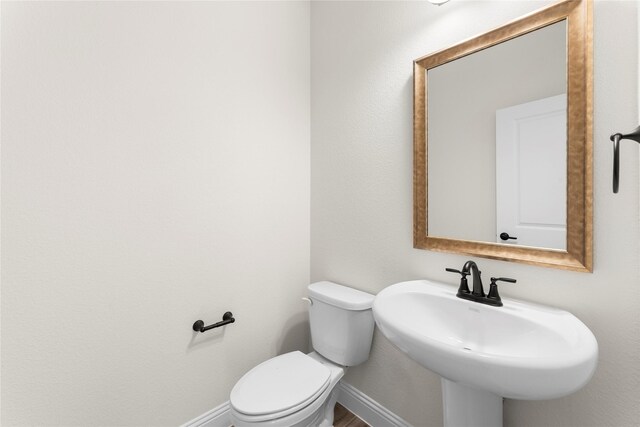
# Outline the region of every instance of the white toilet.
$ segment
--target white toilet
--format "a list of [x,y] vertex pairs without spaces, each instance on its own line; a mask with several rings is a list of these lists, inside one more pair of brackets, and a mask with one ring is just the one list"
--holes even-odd
[[298,351],[287,353],[268,360],[250,370],[234,386],[230,394],[231,417],[234,427],[260,426],[281,427],[331,427],[333,422],[333,411],[337,396],[336,386],[348,367],[357,365],[367,360],[369,356],[374,326],[372,311],[373,295],[330,282],[325,281],[311,284],[308,288],[310,301],[309,314],[312,344],[314,351],[306,355]]

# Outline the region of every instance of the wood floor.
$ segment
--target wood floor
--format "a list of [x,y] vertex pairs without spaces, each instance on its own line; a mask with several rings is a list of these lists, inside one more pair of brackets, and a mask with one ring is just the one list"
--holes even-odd
[[340,404],[336,403],[334,410],[334,423],[333,427],[372,427],[366,423]]
[[338,403],[337,403],[334,410],[334,427],[370,427],[369,425],[353,414],[344,407]]

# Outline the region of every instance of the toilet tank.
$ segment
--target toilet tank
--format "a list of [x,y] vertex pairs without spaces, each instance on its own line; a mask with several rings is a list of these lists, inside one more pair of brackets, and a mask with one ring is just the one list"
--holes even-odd
[[372,306],[375,296],[370,294],[331,282],[325,281],[314,283],[308,286],[310,303],[309,314],[312,344],[314,350],[325,358],[343,366],[355,366],[367,360],[369,356],[374,328],[374,320],[372,312]]

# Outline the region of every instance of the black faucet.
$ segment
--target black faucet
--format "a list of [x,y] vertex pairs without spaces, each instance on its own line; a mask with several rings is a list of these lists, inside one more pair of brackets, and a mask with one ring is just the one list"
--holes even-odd
[[[469,260],[463,265],[462,271],[472,275],[472,295],[476,297],[485,297],[484,289],[481,278],[481,272],[478,268],[477,264],[473,261]],[[459,296],[463,299],[464,297]]]
[[[515,279],[503,277],[498,278],[492,277],[490,287],[489,293],[485,295],[481,277],[481,272],[478,268],[477,264],[473,261],[469,260],[464,265],[462,270],[458,270],[446,267],[446,271],[457,273],[461,275],[460,285],[456,296],[460,298],[494,306],[503,306],[497,287],[497,281],[502,281],[512,283],[516,283]],[[472,291],[469,290],[468,283],[466,276],[472,274]]]

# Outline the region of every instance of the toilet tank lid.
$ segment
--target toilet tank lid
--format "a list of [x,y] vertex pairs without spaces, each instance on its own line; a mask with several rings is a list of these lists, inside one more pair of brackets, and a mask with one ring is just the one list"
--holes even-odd
[[327,281],[311,283],[308,288],[310,297],[331,305],[344,309],[357,311],[371,309],[375,296],[371,294],[331,282]]

